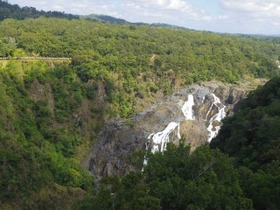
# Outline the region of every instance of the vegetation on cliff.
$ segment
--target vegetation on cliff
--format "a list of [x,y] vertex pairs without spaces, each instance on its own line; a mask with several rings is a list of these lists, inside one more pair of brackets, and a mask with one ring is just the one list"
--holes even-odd
[[[87,98],[86,94],[87,84],[82,83],[74,72],[68,67],[62,64],[54,68],[50,68],[45,63],[37,61],[30,63],[19,64],[18,62],[10,61],[5,68],[1,68],[0,73],[1,96],[0,107],[1,122],[0,131],[0,185],[1,189],[0,198],[0,209],[11,209],[24,208],[31,209],[35,208],[43,209],[45,205],[52,209],[56,199],[64,199],[62,191],[66,196],[75,189],[79,188],[84,190],[91,188],[92,178],[88,176],[87,171],[80,166],[78,150],[80,146],[88,144],[89,141],[87,135],[88,131],[84,131],[84,124],[73,116],[74,113],[78,115],[82,100],[82,98]],[[82,190],[79,190],[75,193],[82,194]],[[67,187],[71,190],[67,192]]]
[[247,197],[253,199],[255,209],[278,209],[280,205],[279,197],[280,193],[280,137],[279,133],[280,123],[280,79],[278,76],[267,83],[267,84],[253,92],[242,102],[240,111],[232,117],[226,119],[218,137],[211,142],[211,147],[219,148],[223,152],[229,154],[232,159],[234,164],[239,171],[242,187]]
[[76,204],[75,209],[148,209],[152,210],[157,209],[175,210],[184,209],[252,209],[252,202],[244,196],[240,186],[236,170],[234,170],[233,166],[230,162],[229,158],[218,150],[212,150],[207,146],[201,146],[191,154],[189,146],[185,146],[182,142],[178,147],[173,144],[169,144],[164,154],[160,153],[152,154],[148,154],[148,165],[144,167],[143,173],[131,173],[121,179],[111,179],[105,178],[102,182],[101,189],[95,194]]

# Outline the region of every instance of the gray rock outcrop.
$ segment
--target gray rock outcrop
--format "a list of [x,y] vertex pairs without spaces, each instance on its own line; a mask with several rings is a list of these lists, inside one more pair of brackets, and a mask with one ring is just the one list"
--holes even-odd
[[[192,85],[186,88],[176,92],[171,96],[165,97],[134,117],[127,120],[117,119],[113,122],[106,125],[103,129],[84,162],[85,167],[96,177],[109,176],[121,176],[134,169],[129,163],[129,157],[133,152],[146,149],[146,144],[149,143],[149,149],[151,149],[153,142],[147,138],[152,133],[156,133],[164,130],[170,122],[178,122],[180,125],[180,134],[185,136],[186,143],[190,144],[192,150],[201,145],[206,143],[209,138],[209,123],[213,123],[211,128],[213,131],[222,124],[217,120],[213,120],[213,118],[223,106],[227,116],[233,115],[237,111],[240,100],[246,96],[248,90],[242,90],[237,88],[232,85],[226,85],[222,83],[212,82],[204,82],[204,83]],[[187,101],[190,94],[193,95],[195,105],[192,108],[194,120],[186,120],[186,119],[181,109],[185,101]],[[175,143],[179,141],[174,132],[169,139]],[[221,104],[217,103],[213,105],[214,101],[213,94],[219,98]]]

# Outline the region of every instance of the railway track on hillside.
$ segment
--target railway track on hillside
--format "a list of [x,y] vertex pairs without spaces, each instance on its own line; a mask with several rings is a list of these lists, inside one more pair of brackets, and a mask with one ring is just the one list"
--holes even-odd
[[7,61],[11,60],[24,61],[41,61],[39,60],[44,61],[69,61],[69,63],[72,59],[71,58],[63,57],[10,57],[12,58],[8,57],[0,57],[0,60]]

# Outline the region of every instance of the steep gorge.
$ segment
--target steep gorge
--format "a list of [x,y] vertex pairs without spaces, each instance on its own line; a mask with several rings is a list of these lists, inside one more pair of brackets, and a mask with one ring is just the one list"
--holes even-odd
[[230,85],[219,82],[202,82],[204,83],[191,85],[157,101],[147,109],[128,120],[116,119],[112,122],[107,124],[102,130],[88,155],[84,161],[85,167],[95,176],[99,178],[103,176],[121,176],[134,169],[129,162],[129,158],[132,153],[136,151],[143,151],[148,150],[154,152],[163,150],[167,142],[171,141],[176,144],[179,142],[179,138],[183,135],[186,140],[186,144],[190,144],[192,150],[199,146],[208,142],[216,135],[221,125],[221,118],[233,115],[238,108],[239,101],[247,95],[251,88],[250,86],[245,87],[240,85]]

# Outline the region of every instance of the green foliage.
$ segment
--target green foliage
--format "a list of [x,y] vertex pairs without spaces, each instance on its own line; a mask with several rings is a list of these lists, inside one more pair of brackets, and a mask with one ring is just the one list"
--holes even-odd
[[95,192],[87,197],[82,201],[76,203],[74,209],[87,209],[98,210],[115,209],[128,210],[132,209],[139,210],[157,210],[161,209],[160,204],[160,199],[153,197],[148,194],[149,189],[147,184],[144,181],[143,176],[139,173],[131,173],[120,180],[117,178],[104,178],[101,182],[101,189],[97,192]]
[[222,128],[218,137],[211,142],[211,147],[217,147],[232,157],[236,167],[241,167],[240,172],[240,179],[242,182],[242,186],[247,196],[253,200],[255,209],[277,209],[279,206],[279,199],[280,193],[279,189],[280,167],[280,162],[279,158],[280,148],[279,130],[280,124],[280,77],[275,77],[264,86],[249,94],[248,98],[243,101],[239,112],[232,117],[225,120]]
[[[34,194],[40,194],[51,189],[54,185],[58,184],[64,187],[87,189],[91,187],[92,178],[88,174],[73,157],[77,156],[77,147],[81,144],[84,139],[81,135],[78,128],[71,124],[62,124],[54,127],[53,124],[58,125],[59,119],[55,114],[57,109],[62,109],[68,116],[77,109],[81,101],[81,96],[76,96],[82,94],[84,86],[81,82],[73,81],[77,76],[71,77],[71,72],[58,76],[55,69],[51,69],[42,63],[32,63],[28,65],[21,65],[17,62],[11,61],[0,72],[0,91],[1,95],[0,106],[1,123],[0,124],[0,187],[2,190],[0,194],[0,208],[6,208],[5,205],[19,206],[27,209],[34,203]],[[59,104],[59,97],[55,98],[51,88],[60,79],[61,87],[67,87],[66,93],[63,98],[65,104],[67,100],[69,108],[66,109],[61,106],[57,106],[52,107],[49,103],[53,100]],[[60,71],[61,75],[65,67],[63,65],[57,67]],[[44,198],[41,202],[49,202],[48,198]],[[33,205],[43,205],[39,202]]]
[[[159,92],[170,95],[176,86],[213,79],[228,82],[234,82],[245,76],[260,77],[271,77],[280,73],[276,64],[280,51],[278,39],[243,37],[215,34],[203,32],[196,32],[177,29],[168,29],[145,26],[138,26],[126,24],[120,25],[82,20],[72,20],[45,18],[41,17],[37,19],[28,19],[21,21],[9,19],[2,21],[0,25],[0,51],[3,56],[13,56],[20,51],[32,55],[37,55],[49,57],[72,57],[72,64],[71,68],[83,82],[102,80],[105,84],[106,96],[107,101],[112,104],[114,108],[113,112],[122,117],[126,117],[132,114],[135,109],[134,105],[137,100],[154,95]],[[63,122],[67,114],[60,109],[57,114]],[[63,87],[57,87],[58,98],[65,95],[68,91],[60,92]]]
[[97,193],[90,196],[88,198],[77,204],[77,209],[169,209],[167,210],[178,209],[252,209],[252,202],[248,199],[244,197],[238,181],[237,174],[227,156],[216,150],[210,150],[207,145],[197,149],[192,155],[188,147],[181,144],[177,147],[170,143],[164,153],[148,154],[148,165],[145,166],[143,174],[139,173],[131,173],[121,179],[115,179],[108,182],[107,179],[103,180],[101,188]]
[[[111,24],[84,20],[74,20],[47,18],[24,19],[42,14],[30,8],[20,9],[17,5],[12,6],[0,0],[0,14],[25,20],[6,19],[0,22],[0,56],[8,57],[9,61],[0,62],[0,170],[0,208],[11,205],[16,205],[27,209],[38,208],[55,197],[47,196],[36,204],[34,195],[44,195],[58,187],[72,189],[76,187],[87,190],[92,186],[91,179],[85,170],[80,167],[80,161],[106,120],[114,116],[126,118],[136,113],[138,101],[163,93],[170,94],[174,89],[186,84],[213,79],[232,83],[245,76],[260,77],[271,77],[280,73],[276,63],[280,55],[279,38],[242,37],[181,30],[177,28],[172,30],[159,27]],[[204,208],[219,209],[228,208],[239,209],[250,208],[250,202],[243,197],[235,172],[227,158],[216,150],[209,150],[206,146],[198,150],[191,156],[187,147],[180,146],[178,150],[171,145],[164,155],[156,154],[150,157],[149,164],[143,174],[131,174],[111,184],[103,183],[101,189],[83,203],[78,204],[77,208],[107,209],[113,206],[117,209],[161,209]],[[244,114],[236,115],[243,123],[232,121],[236,126],[243,127],[241,132],[236,132],[236,142],[230,141],[230,146],[220,147],[224,152],[228,147],[230,155],[239,155],[235,162],[244,164],[250,171],[245,173],[254,180],[249,187],[256,193],[249,196],[260,208],[269,204],[273,209],[276,205],[274,196],[268,197],[270,186],[277,185],[279,164],[277,151],[279,138],[275,128],[279,128],[279,119],[274,117],[279,115],[279,91],[275,88],[267,86],[267,90],[260,97],[250,96],[244,109],[254,121],[249,121]],[[72,59],[71,64],[57,63],[50,61],[19,61],[14,58],[21,56],[68,57]],[[257,204],[256,200],[262,195],[267,196],[263,203]],[[264,174],[255,174],[260,167]],[[225,130],[231,134],[230,127],[225,126]],[[276,188],[273,192],[277,194],[280,190]],[[60,199],[58,195],[54,191],[53,195]],[[259,195],[257,189],[262,190]]]
[[109,16],[105,15],[101,15],[91,14],[92,15],[81,16],[81,18],[92,20],[96,20],[101,21],[113,23],[122,24],[127,23],[127,21],[123,19],[116,18]]
[[144,171],[148,183],[150,187],[150,194],[155,197],[160,198],[162,209],[251,209],[251,202],[243,196],[236,174],[228,158],[217,150],[210,150],[208,146],[204,146],[199,148],[190,156],[189,148],[181,144],[178,148],[174,145],[169,145],[166,152],[163,154],[157,153],[148,159],[149,162]]

